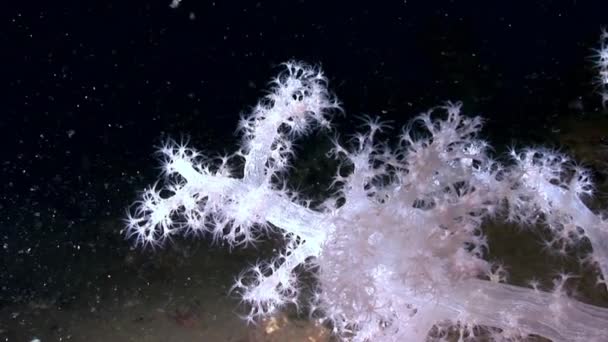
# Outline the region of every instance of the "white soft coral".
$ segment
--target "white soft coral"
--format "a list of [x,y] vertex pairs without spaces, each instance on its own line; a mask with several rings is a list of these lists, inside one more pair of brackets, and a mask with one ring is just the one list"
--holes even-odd
[[[472,339],[475,325],[494,326],[510,336],[531,333],[562,341],[589,340],[608,336],[608,311],[538,291],[477,279],[493,272],[491,265],[481,257],[488,246],[481,230],[483,219],[492,216],[528,223],[542,219],[559,238],[567,238],[572,230],[591,239],[594,255],[604,274],[608,274],[608,242],[606,224],[583,204],[579,196],[590,194],[592,188],[586,171],[568,164],[566,158],[548,150],[530,149],[512,153],[513,163],[507,167],[490,159],[488,143],[477,138],[483,120],[462,116],[459,103],[449,103],[422,115],[401,135],[400,144],[394,148],[378,140],[377,134],[389,126],[375,119],[366,119],[367,131],[356,135],[353,148],[342,147],[336,142],[332,152],[351,173],[340,173],[334,178],[335,193],[317,211],[295,201],[285,188],[285,175],[293,155],[292,140],[318,126],[327,127],[333,111],[339,109],[338,103],[327,91],[325,79],[319,70],[299,63],[286,63],[286,70],[274,80],[272,91],[249,115],[242,118],[238,128],[243,135],[243,147],[234,155],[211,160],[183,144],[170,143],[162,147],[167,185],[146,190],[127,219],[128,235],[141,244],[159,244],[177,233],[204,232],[233,246],[254,242],[269,229],[278,229],[288,242],[273,260],[258,263],[240,275],[233,288],[251,308],[245,319],[252,320],[270,314],[287,303],[299,304],[300,287],[295,272],[296,267],[305,264],[316,270],[317,286],[310,304],[322,318],[331,321],[337,334],[354,340],[423,341],[432,329],[436,336],[442,336],[441,328],[451,321]],[[229,159],[244,158],[243,177],[230,170]],[[547,315],[547,308],[559,308],[559,315]],[[418,138],[411,133],[414,126],[418,126]]]

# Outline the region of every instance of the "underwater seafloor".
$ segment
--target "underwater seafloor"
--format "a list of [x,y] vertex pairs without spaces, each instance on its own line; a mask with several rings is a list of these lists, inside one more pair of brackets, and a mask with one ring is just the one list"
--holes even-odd
[[[255,248],[229,250],[220,245],[212,246],[203,240],[177,241],[158,251],[144,251],[133,249],[120,233],[123,228],[122,217],[117,217],[82,228],[98,231],[103,241],[80,254],[78,265],[65,265],[71,271],[52,287],[44,282],[35,285],[46,289],[29,296],[15,297],[13,302],[0,302],[0,341],[147,341],[151,342],[228,341],[234,342],[297,341],[318,342],[331,340],[330,327],[317,325],[310,321],[304,313],[297,314],[293,309],[253,326],[248,326],[239,317],[243,310],[237,297],[228,293],[234,277],[251,263],[271,256],[280,243],[267,242]],[[489,258],[501,261],[509,271],[509,283],[525,286],[533,278],[539,280],[542,288],[550,288],[552,279],[558,272],[563,271],[581,275],[570,283],[572,295],[579,300],[608,308],[608,294],[595,285],[596,271],[578,263],[576,256],[582,251],[574,251],[564,256],[546,255],[539,246],[542,233],[490,223],[486,228],[491,248]],[[591,207],[608,208],[608,116],[568,117],[548,133],[549,141],[593,169],[599,192]]]
[[82,285],[80,290],[67,296],[59,291],[46,297],[33,298],[26,302],[6,305],[0,309],[0,341],[84,341],[232,341],[237,342],[258,341],[330,341],[327,328],[315,325],[292,313],[285,313],[254,326],[247,326],[239,316],[243,311],[237,298],[229,293],[234,277],[249,264],[247,260],[257,260],[257,250],[237,251],[230,252],[218,246],[212,247],[203,242],[177,242],[161,251],[145,252],[134,250],[98,261],[95,268],[81,275],[84,279],[76,280]]

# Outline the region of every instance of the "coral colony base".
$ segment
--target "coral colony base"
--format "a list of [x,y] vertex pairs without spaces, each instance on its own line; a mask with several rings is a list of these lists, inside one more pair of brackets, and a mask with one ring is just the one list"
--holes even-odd
[[[164,185],[147,188],[128,215],[128,236],[141,245],[159,245],[175,235],[204,235],[233,247],[254,243],[270,230],[281,232],[288,243],[272,260],[257,263],[238,276],[232,290],[237,291],[248,308],[246,319],[252,322],[272,314],[289,303],[309,308],[314,317],[330,325],[337,337],[354,341],[410,341],[445,340],[454,332],[463,340],[518,340],[532,333],[557,341],[608,341],[608,309],[584,304],[566,296],[563,286],[569,275],[559,277],[552,292],[504,284],[502,271],[483,258],[488,245],[480,227],[487,218],[518,223],[526,227],[541,223],[552,232],[553,239],[546,244],[559,250],[588,238],[594,251],[585,260],[599,265],[602,292],[608,272],[608,221],[590,211],[580,199],[593,193],[589,172],[556,151],[540,148],[510,150],[510,163],[502,164],[490,157],[488,143],[476,137],[482,126],[482,118],[462,116],[459,103],[448,103],[421,115],[401,131],[397,147],[378,140],[378,133],[389,127],[373,117],[366,122],[366,131],[355,135],[351,148],[340,145],[337,138],[328,154],[340,160],[340,169],[333,179],[334,194],[314,209],[302,195],[286,189],[286,175],[294,159],[293,140],[320,127],[329,127],[332,114],[340,110],[339,102],[327,91],[327,80],[319,69],[291,61],[273,81],[271,92],[238,124],[243,144],[234,154],[214,159],[184,144],[169,142],[162,146]],[[315,275],[315,288],[312,296],[302,296],[296,267],[303,265]],[[245,165],[240,171],[230,165]]]

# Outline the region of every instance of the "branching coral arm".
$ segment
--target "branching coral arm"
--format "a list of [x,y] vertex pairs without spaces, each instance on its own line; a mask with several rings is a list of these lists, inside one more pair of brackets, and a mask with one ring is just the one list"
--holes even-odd
[[470,279],[463,282],[458,286],[449,289],[440,300],[442,309],[446,309],[452,319],[466,318],[470,322],[481,325],[501,328],[515,333],[539,335],[557,342],[605,341],[608,334],[608,308],[602,308],[582,303],[557,293],[544,292],[533,289],[474,279]]

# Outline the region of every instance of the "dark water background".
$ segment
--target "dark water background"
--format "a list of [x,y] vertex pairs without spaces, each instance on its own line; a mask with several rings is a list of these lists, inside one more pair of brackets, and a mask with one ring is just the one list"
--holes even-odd
[[[358,114],[377,115],[399,127],[417,114],[447,100],[463,100],[465,112],[487,118],[484,134],[497,146],[532,144],[564,145],[562,134],[576,122],[599,122],[591,135],[588,129],[570,130],[570,140],[602,149],[606,141],[602,109],[592,80],[596,75],[590,58],[598,44],[601,26],[608,23],[608,3],[604,1],[394,1],[372,2],[275,1],[184,1],[177,9],[169,8],[169,1],[124,1],[12,2],[3,6],[0,62],[0,143],[2,147],[0,197],[0,307],[42,302],[66,308],[85,297],[138,284],[134,277],[139,272],[170,272],[166,265],[183,265],[193,255],[215,255],[215,262],[242,264],[254,254],[228,254],[219,246],[211,247],[203,241],[180,243],[179,247],[153,253],[133,250],[122,234],[124,212],[143,187],[155,181],[159,165],[153,156],[154,146],[165,138],[188,136],[193,146],[208,151],[234,151],[239,138],[233,135],[239,115],[255,104],[281,62],[294,59],[322,65],[330,81],[330,88],[344,103],[346,116],[336,118],[336,129],[347,134],[356,131]],[[300,159],[294,180],[313,196],[319,196],[328,180],[325,173],[332,164],[322,161],[324,138],[315,135],[300,142]],[[1,331],[16,329],[12,322],[2,322]],[[596,164],[598,181],[605,180],[600,164]],[[236,266],[223,271],[228,279]]]

